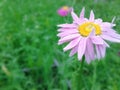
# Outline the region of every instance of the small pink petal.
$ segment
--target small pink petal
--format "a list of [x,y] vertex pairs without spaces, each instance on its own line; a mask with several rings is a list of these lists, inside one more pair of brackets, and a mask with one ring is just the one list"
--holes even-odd
[[95,19],[93,10],[91,10],[90,15],[89,21],[90,19],[90,21],[94,21],[94,17]]
[[81,60],[83,55],[84,55],[86,48],[86,44],[87,38],[81,38],[80,43],[79,41],[78,52],[78,59]]
[[62,28],[58,29],[58,32],[68,32],[71,31],[69,32],[73,31],[77,32],[79,30],[72,28]]
[[81,13],[80,14],[80,18],[83,19],[84,19],[85,8],[83,6]]
[[97,57],[98,61],[101,57],[100,50],[99,49],[99,45],[96,45],[96,49]]
[[102,58],[104,58],[106,50],[106,47],[103,45],[99,45],[99,47],[100,53]]
[[76,30],[70,30],[62,32],[58,34],[57,35],[57,36],[62,38],[71,34],[76,34],[80,31]]
[[79,20],[78,16],[77,16],[72,10],[71,15],[75,23],[76,22],[78,25],[80,23]]
[[[69,29],[65,31],[64,32],[66,33],[76,33],[80,32],[76,29]],[[63,33],[63,32],[62,32],[62,33]]]
[[68,23],[64,24],[57,25],[58,27],[67,28],[76,28],[76,25],[74,24],[66,24]]
[[81,38],[80,36],[79,38],[77,38],[71,41],[64,49],[64,51],[66,51],[76,46],[79,42]]
[[64,37],[59,40],[58,44],[60,44],[70,41],[75,38],[80,37],[80,34],[71,34],[71,35]]
[[74,55],[76,52],[77,54],[78,49],[78,45],[74,47],[71,51],[69,55],[70,57]]
[[88,51],[86,51],[85,54],[85,58],[88,64],[90,63],[90,54],[89,56]]

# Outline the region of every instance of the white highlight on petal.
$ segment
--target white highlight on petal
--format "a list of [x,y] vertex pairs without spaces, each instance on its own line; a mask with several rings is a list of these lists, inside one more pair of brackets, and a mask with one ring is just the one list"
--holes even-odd
[[80,43],[79,41],[78,52],[78,59],[81,60],[83,55],[84,55],[86,48],[86,44],[87,38],[83,38],[85,37],[81,38]]

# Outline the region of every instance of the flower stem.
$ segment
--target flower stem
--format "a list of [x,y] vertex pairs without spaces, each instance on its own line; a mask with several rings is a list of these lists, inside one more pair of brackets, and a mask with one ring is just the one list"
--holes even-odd
[[80,65],[79,63],[79,68],[77,70],[73,75],[74,75],[73,78],[73,90],[82,90],[83,83],[82,76],[83,72],[84,60],[85,62],[84,56]]
[[93,76],[92,85],[91,90],[95,90],[95,85],[97,76],[96,73],[96,65],[97,67],[96,63],[94,63],[94,67]]

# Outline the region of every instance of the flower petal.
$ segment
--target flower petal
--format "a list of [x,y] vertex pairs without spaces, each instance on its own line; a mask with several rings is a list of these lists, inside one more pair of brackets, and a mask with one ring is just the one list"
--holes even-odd
[[90,21],[94,21],[94,14],[93,10],[91,10],[89,19]]
[[58,29],[58,32],[68,32],[71,31],[69,32],[74,31],[79,31],[77,29],[71,28],[62,28]]
[[58,34],[57,35],[57,36],[62,38],[71,34],[77,34],[79,31],[75,29],[76,30],[70,30],[62,32]]
[[91,37],[92,42],[95,44],[104,44],[104,43],[103,39],[99,36],[95,36]]
[[84,19],[85,8],[83,6],[81,13],[80,14],[80,18],[83,19]]
[[77,54],[78,49],[78,45],[74,47],[71,51],[69,55],[70,57],[74,55],[76,52]]
[[94,47],[91,40],[90,39],[87,43],[87,49],[89,53],[91,60],[95,59],[95,57],[94,54],[95,56]]
[[120,35],[112,31],[106,31],[108,32],[104,32],[101,34],[105,35],[118,39],[120,39]]
[[104,27],[109,28],[110,28],[116,25],[108,22],[103,22],[103,24],[102,22],[100,26],[106,28]]
[[66,51],[76,46],[79,42],[81,38],[80,36],[79,38],[77,38],[71,41],[63,50]]
[[106,35],[101,35],[102,38],[109,41],[114,42],[120,43],[120,39],[117,39],[113,37]]
[[87,63],[90,63],[90,61],[95,59],[95,56],[94,47],[91,40],[89,39],[88,38],[87,42],[85,54],[86,59]]
[[58,27],[67,28],[76,28],[76,25],[74,24],[69,24],[65,23],[67,24],[61,24],[57,25]]
[[96,52],[97,58],[98,60],[102,57],[101,56],[99,48],[99,45],[96,45]]
[[83,55],[84,55],[86,48],[86,44],[87,38],[81,38],[80,43],[79,41],[78,52],[78,59],[81,60]]
[[110,27],[101,27],[102,32],[111,32],[112,34],[112,32],[116,33],[116,31]]
[[102,19],[98,18],[100,19],[96,19],[94,22],[98,24],[101,24],[102,23]]
[[80,34],[71,34],[71,35],[64,37],[59,40],[58,44],[60,44],[70,41],[75,38],[80,37]]
[[72,10],[71,15],[74,21],[72,22],[76,22],[78,25],[80,23],[79,20],[78,16],[77,16]]
[[86,51],[85,54],[85,58],[87,63],[89,64],[90,62],[90,54],[89,56],[88,51]]
[[102,58],[104,58],[106,51],[106,49],[105,45],[99,45],[99,47],[100,53]]
[[93,29],[89,35],[89,37],[95,36],[95,30]]
[[108,43],[107,45],[107,42],[104,41],[104,43],[106,47],[110,47]]

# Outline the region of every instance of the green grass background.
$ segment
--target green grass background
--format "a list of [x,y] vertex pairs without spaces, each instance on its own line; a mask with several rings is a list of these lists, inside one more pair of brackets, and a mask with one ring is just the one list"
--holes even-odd
[[[68,57],[69,51],[64,53],[62,49],[65,45],[58,46],[57,43],[59,38],[57,36],[57,29],[58,29],[56,25],[62,23],[68,23],[72,22],[71,16],[69,15],[66,17],[60,17],[57,13],[57,9],[64,5],[73,6],[76,13],[79,14],[83,6],[86,8],[86,17],[88,17],[91,9],[93,9],[95,13],[96,18],[101,18],[105,21],[111,21],[114,16],[117,16],[115,21],[116,25],[115,29],[120,33],[120,0],[76,0],[76,2],[72,0],[0,0],[0,90],[75,90],[75,88],[72,88],[72,84],[78,83],[76,82],[72,82],[72,78],[74,77],[74,73],[77,69],[81,63],[77,60],[77,56],[72,57]],[[106,57],[100,61],[97,60],[88,65],[86,62],[83,71],[83,76],[82,80],[83,90],[120,90],[120,54],[119,56],[120,48],[120,44],[113,43],[109,43],[111,47],[107,49]]]

